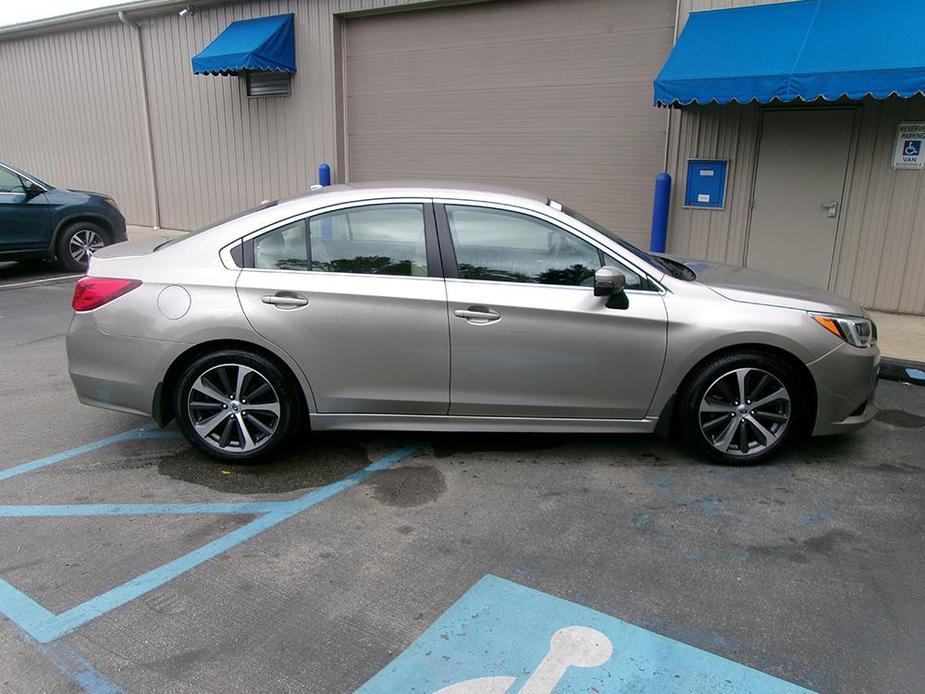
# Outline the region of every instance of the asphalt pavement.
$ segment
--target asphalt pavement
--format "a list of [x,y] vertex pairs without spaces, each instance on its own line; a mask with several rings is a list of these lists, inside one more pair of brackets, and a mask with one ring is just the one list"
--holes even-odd
[[925,646],[925,388],[882,381],[876,395],[882,411],[870,428],[846,437],[807,441],[768,465],[721,468],[692,457],[679,445],[648,436],[309,434],[284,458],[259,467],[220,465],[193,451],[172,429],[158,430],[144,418],[80,406],[68,382],[64,344],[74,279],[58,281],[52,268],[0,266],[0,281],[0,614],[0,692],[437,692],[554,691],[738,691],[909,692],[922,690]]

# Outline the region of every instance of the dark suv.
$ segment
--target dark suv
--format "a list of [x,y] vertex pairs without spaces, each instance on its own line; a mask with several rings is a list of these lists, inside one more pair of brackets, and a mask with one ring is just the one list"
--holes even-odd
[[106,245],[126,240],[126,223],[114,200],[102,194],[53,187],[30,175],[0,161],[0,260],[57,260],[69,269],[78,272],[86,270],[91,254]]

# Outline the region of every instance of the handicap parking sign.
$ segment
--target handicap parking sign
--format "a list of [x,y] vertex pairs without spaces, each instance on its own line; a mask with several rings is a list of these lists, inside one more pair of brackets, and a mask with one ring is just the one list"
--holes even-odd
[[899,123],[897,131],[896,144],[894,149],[893,164],[893,169],[925,169],[925,157],[923,151],[923,141],[925,141],[925,123],[921,122]]
[[754,669],[577,604],[490,575],[483,578],[389,665],[356,691],[360,694],[543,694],[579,692],[640,692],[688,694],[703,692],[805,694],[811,691]]

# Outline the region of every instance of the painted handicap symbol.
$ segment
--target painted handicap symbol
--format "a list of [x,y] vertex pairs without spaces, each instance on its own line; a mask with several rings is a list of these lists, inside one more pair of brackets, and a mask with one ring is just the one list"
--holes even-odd
[[[606,635],[590,627],[578,626],[568,626],[556,631],[550,639],[549,651],[518,692],[518,694],[551,694],[569,668],[588,668],[600,666],[609,661],[613,653],[613,647]],[[436,694],[513,694],[512,687],[517,681],[516,677],[489,676],[472,679],[440,689]]]
[[488,574],[475,584],[398,656],[358,689],[356,694],[569,694],[573,693],[698,694],[705,692],[728,694],[812,694],[809,690],[720,656],[569,601]]

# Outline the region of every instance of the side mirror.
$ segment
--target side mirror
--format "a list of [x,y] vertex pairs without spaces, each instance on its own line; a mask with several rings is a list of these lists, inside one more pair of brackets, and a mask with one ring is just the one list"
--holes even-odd
[[31,182],[27,182],[25,186],[25,194],[28,199],[31,199],[45,192],[43,188],[36,184]]
[[594,275],[594,296],[613,296],[622,294],[625,288],[626,282],[625,276],[621,271],[614,267],[610,266],[604,266],[597,270]]

